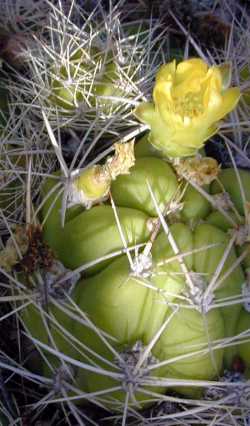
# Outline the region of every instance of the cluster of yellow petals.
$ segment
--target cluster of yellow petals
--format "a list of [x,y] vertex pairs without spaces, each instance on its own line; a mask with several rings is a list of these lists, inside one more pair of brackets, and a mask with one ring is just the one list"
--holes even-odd
[[169,157],[183,157],[193,155],[203,146],[205,141],[218,131],[218,123],[223,117],[234,109],[240,97],[239,87],[229,87],[231,79],[231,68],[229,64],[209,67],[204,61],[198,58],[194,58],[180,62],[177,66],[175,60],[161,67],[156,76],[156,81],[153,92],[153,103],[145,102],[138,106],[135,111],[135,115],[143,122],[149,124],[151,130],[150,141],[154,146],[162,151]]

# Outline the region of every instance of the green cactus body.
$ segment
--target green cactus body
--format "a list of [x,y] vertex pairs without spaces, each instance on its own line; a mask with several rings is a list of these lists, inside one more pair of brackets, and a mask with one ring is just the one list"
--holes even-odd
[[[75,293],[75,297],[78,301],[78,305],[82,311],[86,313],[90,321],[97,327],[115,339],[115,341],[105,337],[114,350],[120,354],[127,349],[132,347],[135,342],[142,341],[147,323],[151,315],[152,297],[152,291],[144,285],[143,280],[131,277],[127,258],[124,256],[115,261],[104,270],[93,277],[78,283]],[[74,335],[81,341],[98,354],[108,361],[114,363],[118,366],[118,359],[98,335],[94,331],[75,322],[74,331]],[[76,379],[79,387],[89,392],[94,392],[111,388],[119,385],[119,381],[101,374],[93,373],[79,368],[76,375]],[[107,405],[115,409],[118,401],[124,401],[126,393],[123,389],[119,391],[107,393]],[[92,355],[92,365],[97,365],[101,368],[115,372],[119,371],[119,368],[114,368]],[[137,391],[134,398],[139,401],[144,401],[143,406],[148,397]],[[157,392],[164,392],[166,388],[162,387]],[[154,391],[158,390],[154,387]]]
[[127,257],[123,255],[122,257],[114,261],[106,268],[97,275],[88,279],[78,283],[77,288],[76,298],[82,311],[91,317],[92,316],[96,326],[104,330],[115,338],[121,344],[131,344],[142,337],[150,311],[151,304],[147,301],[150,291],[145,285],[142,280],[130,277],[130,269]]
[[[61,226],[62,219],[61,215],[62,211],[62,200],[63,196],[62,189],[57,190],[53,190],[53,189],[59,181],[59,180],[52,178],[47,178],[42,188],[42,195],[46,201],[43,204],[41,214],[41,219],[45,221],[43,228],[43,232],[44,238],[51,247],[51,248],[56,249],[56,239],[59,239],[60,235],[62,231],[62,224]],[[65,223],[72,218],[84,211],[83,206],[77,205],[66,210],[65,219]],[[56,172],[54,176],[59,176],[61,172]],[[61,191],[61,194],[58,192]]]
[[[177,181],[173,171],[165,161],[161,161],[160,157],[162,157],[161,151],[156,150],[148,139],[148,133],[135,145],[135,154],[137,159],[136,164],[129,175],[120,176],[112,183],[112,194],[118,205],[139,208],[151,215],[157,215],[154,205],[149,193],[147,185],[147,181],[150,183],[151,187],[155,189],[154,194],[159,205],[162,211],[163,206],[177,196]],[[183,206],[180,212],[180,219],[191,224],[196,223],[199,219],[203,219],[208,215],[211,210],[211,206],[208,200],[198,191],[192,185],[188,185],[181,200]],[[209,184],[202,188],[209,193]],[[187,180],[182,180],[184,186]]]
[[[187,306],[178,309],[167,325],[165,330],[161,335],[153,350],[153,354],[160,360],[170,361],[161,367],[162,375],[167,377],[176,379],[199,380],[210,380],[219,375],[222,367],[223,349],[212,349],[212,345],[216,343],[216,340],[224,338],[224,325],[222,317],[218,309],[212,310],[208,314],[203,315],[193,308]],[[174,389],[188,396],[197,396],[201,393],[201,389],[189,386],[174,386]],[[170,309],[167,315],[171,315]]]
[[[213,225],[226,232],[231,229],[232,229],[232,225],[220,212],[216,211],[214,211],[206,218],[206,222]],[[250,247],[249,243],[244,243],[244,244],[236,246],[236,250],[238,257],[246,251],[244,250],[248,250],[248,254],[244,258],[242,261],[242,266],[246,269],[250,268]],[[243,217],[241,221],[235,214],[231,212],[230,215],[234,221],[240,225],[243,225],[244,222]]]
[[[204,274],[205,280],[208,284],[216,270],[229,243],[230,237],[222,231],[211,225],[207,224],[201,224],[196,227],[194,235],[194,248],[198,249],[211,244],[220,244],[217,246],[194,254],[194,264],[196,272]],[[219,287],[214,290],[215,298],[219,300],[225,299],[231,297],[238,297],[241,293],[241,287],[244,281],[244,275],[240,266],[237,266],[222,282]],[[234,304],[220,308],[225,322],[225,337],[229,337],[234,335],[236,326],[241,308],[240,304]],[[233,247],[223,265],[222,269],[218,278],[219,280],[230,269],[237,259],[236,253]],[[226,365],[230,366],[235,352],[235,347],[229,347],[225,352]]]
[[[67,332],[71,333],[73,328],[73,322],[74,322],[70,316],[63,312],[61,308],[57,307],[50,303],[48,305],[42,304],[38,301],[35,303],[29,305],[26,309],[21,311],[21,316],[23,321],[31,336],[39,341],[68,356],[75,358],[76,356],[76,352],[73,346],[65,335],[63,330],[60,330],[53,320],[54,318]],[[49,363],[44,362],[39,366],[43,371],[46,376],[52,376],[55,369],[59,367],[61,364],[60,358],[49,353],[46,349],[41,349]],[[37,361],[36,366],[37,368]]]
[[[214,309],[203,315],[190,306],[180,306],[178,296],[185,290],[186,284],[183,274],[177,259],[164,264],[164,260],[170,259],[174,253],[165,234],[161,233],[155,241],[152,253],[153,261],[152,276],[145,280],[131,275],[129,262],[126,256],[120,257],[94,276],[79,282],[71,296],[82,313],[85,324],[80,321],[65,320],[60,312],[55,312],[55,316],[76,339],[90,351],[67,348],[67,343],[53,331],[53,336],[59,350],[92,367],[80,367],[75,370],[75,380],[78,387],[85,392],[105,392],[104,405],[113,410],[120,409],[126,397],[126,391],[123,387],[124,368],[122,356],[132,350],[134,344],[138,341],[147,346],[165,323],[166,327],[151,350],[153,362],[152,377],[191,380],[210,380],[219,375],[222,363],[222,349],[211,350],[212,343],[224,337],[223,309]],[[186,224],[179,223],[171,225],[170,230],[181,253],[190,253],[184,259],[185,267],[190,271],[208,273],[210,277],[213,273],[226,244],[226,237],[223,232],[210,225],[199,225],[193,233]],[[64,236],[70,253],[77,244],[77,235],[81,233],[82,224],[78,227],[73,222],[87,213],[95,212],[91,222],[97,226],[109,206],[99,206],[77,216],[65,225],[66,230],[69,225],[74,227]],[[31,333],[49,344],[47,336],[38,313],[31,312],[30,319],[23,317]],[[92,229],[90,223],[83,221],[90,233],[86,241],[96,241],[85,250],[92,250],[95,256],[101,243],[107,246],[108,238],[100,237],[101,233]],[[216,291],[216,296],[233,291],[235,295],[235,280],[242,276],[239,270],[233,278],[229,277],[220,290]],[[198,257],[191,249],[206,245],[210,242],[223,242],[224,247],[219,246],[215,251],[203,253]],[[193,386],[177,386],[173,387],[180,392],[191,397],[200,395],[201,388],[194,390]],[[143,394],[143,387],[135,392],[135,397],[140,407],[147,405],[150,399]],[[166,385],[150,387],[147,383],[146,388],[160,393],[166,391]],[[168,302],[174,302],[175,306],[179,306],[171,321],[167,322],[173,311],[173,304],[170,308]],[[205,351],[187,356],[191,349]],[[96,220],[95,209],[101,209],[102,214]],[[229,256],[230,265],[234,260],[234,253]],[[157,362],[166,362],[163,366],[157,366]],[[96,368],[101,371],[90,371],[89,368]],[[36,316],[32,325],[32,315]],[[91,328],[86,324],[87,317]],[[53,362],[53,366],[58,364],[50,357]],[[114,231],[112,231],[112,240],[114,240]],[[93,234],[98,240],[93,240]],[[47,367],[43,369],[48,374]],[[160,289],[164,292],[155,291]]]
[[[214,226],[207,224],[198,225],[192,235],[188,227],[183,224],[174,224],[170,228],[179,249],[182,254],[214,244],[220,244],[215,247],[196,252],[191,255],[184,257],[184,261],[189,271],[200,273],[203,278],[205,287],[209,283],[224,253],[229,242],[230,237]],[[185,287],[185,277],[177,260],[155,268],[156,273],[152,277],[152,281],[159,289],[164,289],[166,300],[163,302],[164,294],[155,296],[152,312],[161,312],[162,318],[167,310],[167,302],[172,300],[168,293],[174,292],[178,301],[178,296]],[[215,302],[228,298],[238,297],[241,293],[241,287],[244,281],[244,275],[240,266],[236,266],[215,290]],[[225,323],[225,337],[229,337],[234,335],[237,322],[240,310],[240,304],[233,304],[219,308]],[[153,259],[159,263],[159,261],[170,258],[173,254],[166,236],[163,232],[157,239],[153,248]],[[232,248],[225,262],[217,280],[223,277],[231,267],[237,260],[235,248]],[[160,325],[159,315],[153,317],[147,329],[147,333],[148,339],[152,338],[153,334],[159,329]],[[231,347],[225,351],[225,363],[230,366],[235,353],[235,347]]]
[[[212,225],[203,223],[197,226],[194,233],[194,248],[197,249],[201,248],[207,245],[215,244],[217,246],[194,253],[194,264],[196,272],[206,274],[205,278],[207,282],[211,279],[230,241],[230,236]],[[239,287],[245,279],[241,269],[238,265],[221,284],[215,291],[218,296],[226,290],[231,289],[238,295]],[[223,265],[219,278],[235,263],[237,259],[235,250],[233,246]]]
[[[63,247],[59,244],[57,248],[57,252],[60,260],[64,263],[66,267],[73,269],[78,267],[85,263],[93,261],[98,258],[109,254],[120,249],[124,248],[117,224],[114,217],[114,212],[110,206],[97,206],[89,210],[84,212],[76,217],[66,224],[63,230],[63,240],[67,244]],[[148,216],[137,210],[126,208],[119,208],[118,213],[122,230],[124,234],[125,239],[128,246],[132,246],[146,241],[149,236],[149,230],[147,227]],[[91,273],[96,272],[103,268],[111,260],[107,260],[98,264],[91,269]]]
[[[213,225],[225,232],[226,232],[231,229],[232,229],[232,225],[222,213],[218,211],[212,211],[206,218],[206,223]],[[243,217],[241,222],[238,216],[236,216],[236,214],[232,212],[229,213],[229,214],[232,219],[233,219],[235,223],[241,224],[242,223],[243,225]]]
[[[180,218],[186,222],[192,223],[196,223],[198,220],[203,219],[208,215],[211,210],[211,205],[207,199],[196,189],[190,184],[189,184],[186,189],[182,199],[183,207],[180,212]],[[209,193],[209,184],[202,188]]]
[[[223,186],[226,192],[228,192],[235,206],[240,214],[244,216],[244,206],[240,188],[239,182],[234,168],[230,168],[226,169],[222,169],[219,176],[219,181]],[[246,201],[250,201],[250,176],[248,171],[242,169],[238,169],[239,176],[244,193]],[[214,181],[211,185],[211,193],[213,194],[222,193],[222,188],[218,182]]]
[[[157,239],[153,251],[153,272],[151,280],[154,287],[162,289],[165,293],[164,297],[160,296],[153,289],[146,286],[142,279],[131,277],[128,259],[124,256],[114,261],[98,274],[93,277],[78,283],[73,295],[75,301],[94,326],[108,334],[111,338],[106,336],[102,339],[97,335],[95,330],[75,321],[72,330],[74,337],[96,353],[96,357],[92,354],[92,364],[106,371],[117,372],[116,368],[110,366],[109,362],[117,364],[118,360],[103,340],[107,341],[120,354],[140,340],[144,345],[148,344],[173,310],[168,307],[167,301],[174,301],[185,286],[184,278],[180,275],[174,276],[180,272],[180,267],[177,260],[162,266],[158,266],[159,262],[173,256],[173,251],[163,232]],[[209,345],[204,331],[208,326],[208,334],[211,341],[224,337],[221,317],[218,310],[214,310],[208,314],[209,319],[204,320],[203,316],[189,307],[182,310],[175,316],[179,318],[172,328],[171,321],[151,351],[158,361],[164,361],[177,356],[185,355],[190,349],[188,344],[179,345],[178,339],[186,338],[185,342],[190,342],[190,346]],[[217,374],[221,367],[222,350],[216,351],[212,357],[207,347],[205,353],[200,356],[196,355],[187,360],[170,363],[153,371],[153,376],[187,379],[211,379]],[[79,387],[86,392],[94,392],[111,389],[120,383],[112,377],[82,369],[77,370],[75,378]],[[193,240],[192,233],[186,224],[179,223],[171,226],[171,232],[177,242],[179,249],[184,253],[192,250]],[[107,406],[115,410],[118,403],[125,400],[125,393],[123,389],[107,394]],[[147,399],[142,392],[136,392],[136,398],[144,406]],[[183,393],[192,396],[193,392],[191,387],[175,387]],[[187,268],[191,269],[194,255],[190,254],[184,261]],[[203,373],[195,374],[194,369],[198,362],[201,366]],[[165,387],[157,388],[157,392],[165,392]],[[86,360],[77,353],[76,357],[81,361]],[[215,334],[210,335],[210,330],[216,330]],[[178,342],[179,351],[175,348]],[[175,344],[170,342],[176,338]],[[218,327],[213,327],[215,321]],[[98,359],[100,355],[103,360]]]
[[78,102],[83,102],[86,98],[89,86],[88,81],[88,72],[90,71],[91,63],[89,60],[91,54],[95,59],[95,50],[89,53],[82,49],[78,49],[69,59],[67,66],[61,65],[60,67],[54,66],[51,67],[51,94],[48,101],[53,105],[60,107],[70,112],[76,109]]
[[[178,302],[178,295],[185,289],[185,277],[184,277],[178,260],[172,261],[169,263],[164,264],[164,260],[169,259],[174,256],[173,250],[164,232],[161,232],[157,238],[153,246],[152,254],[154,265],[151,281],[156,289],[160,289],[161,292],[154,291],[153,296],[153,304],[151,310],[151,315],[149,319],[144,338],[146,343],[149,343],[159,329],[165,318],[168,307],[168,303],[173,301],[176,298]],[[171,232],[176,242],[181,253],[191,252],[193,243],[192,240],[192,233],[186,224],[176,223],[170,227]],[[188,256],[185,256],[184,261],[187,267],[192,267],[192,253]]]
[[[124,248],[121,236],[115,219],[113,210],[111,206],[101,205],[92,208],[78,215],[66,223],[63,229],[61,226],[55,233],[52,229],[45,230],[44,237],[59,259],[67,268],[73,269],[118,250]],[[123,208],[117,210],[125,240],[128,246],[132,246],[146,241],[149,236],[149,230],[147,224],[149,218],[143,213],[135,209]],[[104,268],[111,260],[105,260],[88,269],[86,272],[92,274]]]
[[157,216],[157,212],[154,206],[152,198],[149,191],[148,183],[151,187],[159,207],[163,211],[167,204],[171,202],[177,193],[178,184],[176,176],[170,165],[158,158],[150,157],[137,158],[135,166],[131,169],[129,174],[118,176],[112,184],[111,189],[112,196],[115,202],[119,206],[124,206],[139,209],[152,216]]
[[[54,65],[51,70],[51,94],[49,98],[49,102],[64,109],[66,113],[70,113],[76,109],[78,105],[82,103],[91,108],[101,108],[102,113],[107,114],[116,107],[120,105],[119,101],[107,97],[123,97],[126,93],[126,87],[121,87],[121,82],[119,77],[118,66],[112,52],[101,52],[97,47],[92,47],[89,52],[79,48],[70,58],[67,66],[62,65],[58,70]],[[132,68],[129,73],[132,74]]]
[[147,133],[142,137],[141,137],[135,145],[135,156],[136,158],[147,157],[153,156],[159,158],[163,158],[164,156],[162,152],[154,147],[150,142],[149,139],[149,133]]
[[[45,240],[53,250],[58,259],[68,268],[73,269],[118,250],[124,248],[123,242],[115,219],[115,215],[111,206],[107,205],[100,205],[93,207],[89,210],[84,210],[82,206],[78,205],[74,206],[67,210],[64,228],[61,223],[62,195],[55,201],[56,195],[51,194],[44,204],[42,212],[42,216],[46,219],[44,224],[43,233]],[[148,216],[139,210],[120,207],[117,211],[123,234],[127,245],[132,246],[146,241],[150,233],[148,225]],[[86,271],[87,274],[92,274],[104,268],[111,260],[105,260]],[[56,183],[56,179],[48,179],[43,188],[43,195],[46,196]]]
[[[170,321],[154,348],[153,353],[157,359],[166,360],[176,356],[184,355],[190,351],[190,347],[185,343],[190,339],[190,344],[208,344],[207,340],[208,336],[211,341],[224,338],[224,327],[223,316],[225,316],[225,308],[219,309],[214,309],[204,316],[190,307],[180,308],[174,319]],[[200,380],[204,379],[209,380],[217,376],[221,369],[222,363],[223,351],[220,349],[212,353],[207,350],[206,355],[190,357],[179,361],[174,361],[162,368],[162,375],[167,377],[174,378]],[[178,261],[176,261],[168,263],[160,268],[159,272],[164,272],[166,277],[165,282],[162,274],[152,276],[152,281],[157,283],[160,288],[169,289],[176,291],[176,300],[178,303],[178,296],[186,287],[185,277]],[[192,233],[186,224],[179,223],[171,226],[170,229],[176,243],[181,253],[185,254],[197,248],[197,237],[196,232]],[[165,310],[163,313],[163,307],[156,308],[158,300],[154,301],[152,313],[157,312],[151,321],[151,326],[147,328],[147,336],[148,340],[152,338],[154,333],[156,333],[167,317],[171,315],[173,308],[168,308],[165,299]],[[159,261],[170,258],[174,254],[168,241],[166,235],[162,233],[157,239],[153,248],[153,259]],[[183,257],[184,263],[189,271],[207,273],[207,265],[199,260],[197,253],[193,253]],[[207,243],[210,235],[212,242],[218,242],[217,232],[221,232],[214,227],[204,229],[204,233],[199,235],[199,247],[204,247]],[[188,386],[182,387],[176,387],[176,390],[187,395],[196,397],[201,393],[201,389]],[[224,282],[225,292],[230,291],[226,286],[231,286],[235,279],[235,275],[231,281]],[[239,284],[242,283],[242,273],[238,270],[237,277]],[[204,257],[209,256],[208,250],[202,253]],[[202,368],[196,368],[200,361]],[[218,261],[218,252],[215,257],[217,263]],[[223,253],[223,248],[220,253]]]
[[[64,320],[62,312],[51,311],[79,343],[79,347],[67,347],[67,341],[54,329],[52,335],[59,350],[86,365],[75,369],[75,382],[79,389],[86,393],[101,392],[100,400],[108,409],[121,410],[126,397],[127,387],[125,377],[126,361],[138,343],[144,348],[156,339],[150,351],[150,370],[146,360],[140,368],[140,375],[144,370],[152,372],[146,377],[149,381],[154,377],[159,379],[212,380],[220,374],[223,357],[226,366],[231,366],[233,357],[237,354],[237,347],[223,348],[223,338],[234,336],[240,312],[240,304],[224,305],[225,299],[237,297],[241,292],[244,275],[240,266],[233,269],[213,292],[214,304],[221,302],[222,308],[214,307],[204,314],[185,302],[190,290],[185,271],[189,272],[194,285],[202,285],[205,291],[213,277],[230,241],[230,235],[210,224],[191,225],[207,215],[210,209],[203,197],[189,186],[184,198],[184,209],[180,215],[187,223],[173,223],[169,228],[176,245],[174,250],[165,232],[160,232],[153,242],[151,273],[142,279],[131,274],[131,266],[126,256],[106,259],[85,271],[86,279],[78,282],[72,297],[82,315],[82,320]],[[74,269],[124,248],[120,230],[128,246],[147,242],[150,236],[149,221],[157,214],[148,191],[147,179],[151,186],[161,210],[172,200],[177,191],[178,184],[175,174],[169,165],[160,158],[148,156],[138,158],[129,175],[119,176],[112,184],[111,190],[120,224],[119,230],[112,205],[96,205],[88,211],[79,206],[68,209],[63,229],[61,223],[62,195],[58,199],[44,224],[44,237],[66,268]],[[143,393],[143,388],[161,393],[166,391],[166,382],[161,386],[146,385],[135,389],[135,399],[141,408],[149,403],[149,397]],[[170,386],[179,392],[191,397],[201,396],[201,386],[192,386],[190,381],[190,385]],[[233,246],[215,282],[223,277],[237,260],[235,250]],[[30,318],[34,315],[36,328],[40,328],[38,338],[50,344],[44,326],[39,319],[39,311],[30,313]],[[55,197],[52,193],[43,206],[42,217],[46,218]],[[44,186],[43,197],[54,187],[56,180],[51,178]],[[29,318],[24,318],[32,335],[36,335]],[[182,266],[176,257],[176,253],[182,253]],[[135,400],[130,399],[129,406],[137,406]],[[215,223],[221,224],[222,220],[217,214]],[[53,367],[59,365],[50,355]],[[164,324],[166,328],[156,337]],[[220,348],[212,348],[218,341]],[[194,279],[200,274],[198,284]],[[46,365],[43,370],[49,375]],[[129,375],[137,363],[137,358]],[[214,244],[212,248],[205,247]]]
[[[144,285],[142,280],[129,276],[129,267],[127,259],[123,257],[115,261],[99,274],[87,280],[78,283],[75,294],[78,305],[96,327],[112,336],[117,341],[113,341],[107,337],[103,338],[121,355],[137,341],[141,341],[144,345],[149,343],[148,328],[152,320],[160,327],[172,312],[166,305],[164,314],[161,310],[153,309],[155,303],[153,290]],[[169,360],[169,364],[151,369],[153,377],[189,379],[195,380],[200,379],[209,380],[218,375],[222,365],[222,349],[213,351],[209,349],[209,344],[224,337],[224,325],[219,310],[214,310],[204,317],[197,311],[189,306],[189,308],[181,308],[167,326],[152,349],[152,353],[155,358],[155,362]],[[75,322],[73,333],[76,337],[104,359],[103,362],[93,356],[92,363],[107,371],[118,372],[113,368],[104,361],[119,363],[115,356],[101,338],[97,336],[96,331],[90,329]],[[120,382],[102,374],[94,373],[84,369],[78,369],[76,376],[78,386],[86,392],[96,392],[113,388]],[[115,409],[119,401],[125,401],[125,394],[124,390],[107,393],[107,405]],[[186,359],[171,362],[171,358],[188,354],[193,347],[193,352],[203,349],[204,353],[190,356]],[[175,387],[182,393],[193,396],[193,387]],[[144,406],[147,398],[143,395],[143,391],[135,393],[135,398]],[[154,387],[153,391],[164,392],[166,387]],[[201,366],[197,370],[197,363]]]
[[245,252],[246,250],[247,252],[247,254],[242,261],[243,268],[247,271],[250,267],[250,243],[245,243],[241,246],[237,246],[236,249],[238,256],[239,256]]
[[[94,84],[93,91],[94,96],[93,100],[97,99],[96,100],[101,107],[104,113],[109,113],[109,111],[118,107],[119,107],[119,100],[115,100],[115,98],[115,97],[120,98],[125,95],[125,89],[122,89],[120,84],[117,66],[114,61],[113,61],[106,65],[105,70],[101,79]],[[113,97],[114,99],[108,99],[108,97]]]
[[[241,218],[237,217],[234,212],[230,212],[230,215],[236,223],[243,226],[246,219],[244,216],[245,214],[244,203],[241,192],[239,181],[234,168],[222,169],[219,176],[219,180],[225,189],[225,191],[229,193],[231,199],[234,205],[240,214]],[[250,201],[250,175],[248,170],[238,169],[239,176],[243,191],[246,203]],[[220,228],[225,230],[230,228],[228,222],[224,216],[222,216],[220,212],[213,212],[207,219],[208,222],[216,224]],[[239,256],[246,250],[248,250],[247,256],[243,259],[242,263],[245,269],[250,268],[250,254],[249,244],[248,242],[237,246],[236,249]],[[211,193],[216,194],[222,191],[221,187],[217,182],[213,182],[211,186]]]
[[49,100],[66,110],[72,110],[76,109],[76,104],[79,103],[83,102],[84,98],[82,93],[80,92],[76,92],[76,87],[72,85],[73,86],[67,86],[65,83],[55,80],[52,85],[53,94],[54,95],[50,96]]

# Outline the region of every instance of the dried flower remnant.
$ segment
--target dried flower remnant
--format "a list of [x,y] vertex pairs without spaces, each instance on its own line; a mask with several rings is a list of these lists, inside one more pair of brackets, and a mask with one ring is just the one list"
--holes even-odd
[[151,128],[150,141],[154,146],[170,157],[184,157],[194,155],[203,146],[205,142],[218,131],[218,122],[236,107],[240,97],[240,91],[238,87],[230,87],[231,77],[231,68],[229,64],[209,67],[204,61],[198,58],[194,58],[180,62],[177,66],[175,60],[161,67],[156,76],[156,82],[153,92],[153,102],[144,102],[136,108],[135,115],[141,121],[148,124]]
[[39,269],[50,269],[54,261],[54,257],[52,251],[43,239],[41,227],[38,225],[28,225],[27,227],[23,226],[17,226],[13,231],[13,235],[8,239],[4,248],[0,252],[0,267],[9,272],[13,270],[14,268],[18,270],[30,274]]
[[52,251],[47,244],[43,239],[42,228],[38,225],[29,225],[26,231],[26,234],[28,238],[28,247],[22,259],[19,263],[18,267],[25,272],[29,274],[33,273],[36,269],[49,269],[52,267],[54,260],[53,252]]
[[70,206],[77,204],[83,204],[87,209],[91,208],[94,204],[97,204],[105,200],[108,196],[112,180],[115,180],[118,175],[123,174],[129,174],[129,169],[135,164],[134,149],[134,140],[125,144],[117,143],[114,145],[115,149],[115,154],[107,159],[104,165],[95,165],[88,169],[83,171],[81,175],[73,180],[70,188],[68,201]]
[[217,178],[220,170],[220,167],[218,163],[215,159],[208,157],[201,158],[193,158],[183,159],[179,161],[175,168],[178,174],[195,183],[200,186],[209,185],[213,180]]
[[134,149],[134,139],[131,142],[124,144],[117,143],[114,145],[115,149],[115,153],[113,157],[108,158],[104,167],[109,174],[112,180],[115,180],[118,175],[123,174],[128,174],[131,167],[135,164]]

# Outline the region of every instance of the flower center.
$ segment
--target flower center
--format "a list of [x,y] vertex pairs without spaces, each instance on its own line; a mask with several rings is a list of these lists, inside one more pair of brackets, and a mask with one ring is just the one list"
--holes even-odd
[[204,112],[204,108],[201,96],[200,94],[194,94],[193,92],[189,92],[183,97],[174,98],[174,107],[175,113],[176,113],[182,116],[186,116],[191,117],[189,118],[195,117]]

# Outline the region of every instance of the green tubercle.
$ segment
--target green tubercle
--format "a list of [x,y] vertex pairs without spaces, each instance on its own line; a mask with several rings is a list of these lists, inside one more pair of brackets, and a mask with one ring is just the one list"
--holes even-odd
[[[216,341],[224,337],[224,322],[218,309],[212,310],[205,315],[203,315],[195,309],[190,306],[179,307],[174,315],[171,309],[168,311],[166,319],[172,317],[153,349],[153,354],[159,359],[167,363],[161,367],[162,374],[168,378],[194,381],[197,380],[212,380],[220,374],[222,367],[223,349],[213,349],[213,345],[216,345]],[[201,389],[198,387],[188,386],[173,386],[171,388],[190,397],[197,397],[201,396]]]
[[111,192],[115,203],[119,206],[125,206],[139,209],[152,216],[157,216],[157,212],[148,187],[150,185],[157,203],[161,211],[168,207],[170,210],[170,205],[175,199],[177,194],[178,184],[176,175],[171,166],[161,159],[150,156],[149,157],[138,158],[135,165],[130,169],[130,173],[127,175],[121,175],[111,184]]

